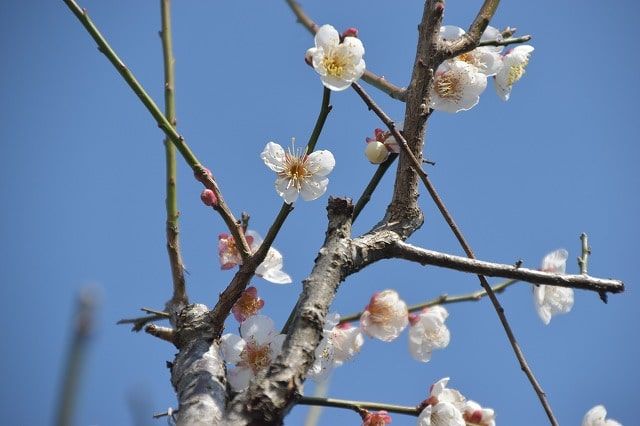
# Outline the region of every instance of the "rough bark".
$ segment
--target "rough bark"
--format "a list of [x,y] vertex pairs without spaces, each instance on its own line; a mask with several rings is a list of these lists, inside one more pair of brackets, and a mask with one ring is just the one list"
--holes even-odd
[[255,379],[247,391],[237,396],[229,405],[225,424],[236,425],[279,425],[292,406],[301,388],[308,371],[315,359],[315,350],[322,338],[323,327],[327,313],[340,283],[344,278],[344,270],[351,258],[350,238],[353,207],[349,199],[330,198],[328,208],[329,224],[324,243],[315,261],[315,265],[309,277],[303,281],[303,291],[298,301],[295,315],[281,354],[272,364],[266,373]]

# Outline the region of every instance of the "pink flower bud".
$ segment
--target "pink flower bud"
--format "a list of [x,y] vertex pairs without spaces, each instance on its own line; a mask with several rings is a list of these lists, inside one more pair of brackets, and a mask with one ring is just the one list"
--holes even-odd
[[367,412],[363,419],[363,426],[384,426],[391,423],[393,418],[389,415],[387,411],[379,411],[374,413]]
[[213,206],[217,205],[218,201],[216,196],[212,190],[208,189],[204,189],[201,194],[201,199],[203,203],[207,206]]
[[358,29],[354,27],[349,27],[342,33],[342,37],[343,39],[346,37],[358,37]]

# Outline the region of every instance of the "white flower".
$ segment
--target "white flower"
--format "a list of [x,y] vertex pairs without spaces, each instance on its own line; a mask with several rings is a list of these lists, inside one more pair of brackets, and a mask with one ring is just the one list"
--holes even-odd
[[468,426],[495,426],[495,414],[493,409],[488,408],[484,408],[474,401],[469,400],[465,402],[463,413],[463,417],[467,425]]
[[[264,260],[256,269],[255,274],[266,280],[276,284],[287,284],[293,282],[290,276],[282,270],[283,266],[283,256],[278,250],[273,247],[270,247]],[[257,251],[261,245],[263,241],[262,237],[256,232],[251,230],[247,230],[246,235],[252,237],[251,249],[254,254]]]
[[[573,289],[558,286],[536,285],[533,288],[534,303],[537,313],[546,326],[548,325],[553,315],[567,313],[571,311],[574,301]],[[559,274],[565,274],[566,262],[569,253],[564,249],[559,249],[546,255],[542,262],[541,271]]]
[[366,307],[360,318],[360,323],[364,333],[371,337],[386,341],[394,340],[404,329],[408,323],[408,310],[405,302],[400,299],[398,293],[393,290],[384,290],[373,295],[369,303]]
[[529,45],[519,45],[502,55],[502,66],[494,77],[495,86],[497,93],[502,100],[506,101],[509,99],[513,84],[517,82],[524,75],[526,67],[529,61],[529,57],[534,48]]
[[439,403],[433,406],[431,405],[427,406],[420,414],[418,418],[418,426],[464,426],[466,425],[461,412],[456,407],[449,403],[443,402],[444,403]]
[[364,54],[364,48],[361,41],[357,38],[348,36],[344,38],[344,41],[340,42],[340,36],[334,27],[330,25],[323,25],[318,30],[315,36],[315,47],[309,49],[306,53],[306,57],[311,63],[316,71],[321,77],[323,85],[331,90],[338,91],[346,89],[355,81],[361,77],[365,70],[365,62],[362,58]]
[[[272,283],[281,284],[292,283],[291,277],[282,271],[283,265],[283,258],[280,252],[273,247],[270,247],[264,260],[256,269],[255,274]],[[242,264],[242,260],[236,243],[234,237],[225,233],[221,233],[218,237],[218,244],[219,260],[221,265],[221,269],[226,270]],[[255,253],[262,243],[264,239],[256,232],[248,229],[245,234],[246,240],[250,247],[251,252]]]
[[310,154],[294,152],[290,149],[286,152],[278,143],[268,142],[260,156],[267,167],[276,172],[277,176],[275,184],[276,192],[283,198],[285,202],[291,204],[300,196],[306,201],[315,200],[326,192],[328,181],[326,177],[333,169],[335,165],[335,160],[332,153],[326,150],[315,151]]
[[453,113],[468,110],[477,104],[479,100],[479,95],[485,90],[487,82],[486,75],[478,71],[476,67],[462,61],[456,60],[450,60],[442,63],[436,71],[430,93],[430,107],[437,110]]
[[225,334],[220,341],[220,349],[225,362],[237,365],[234,369],[229,370],[227,379],[232,388],[236,391],[240,391],[246,388],[253,377],[259,372],[267,368],[280,353],[285,335],[276,333],[273,321],[268,317],[261,315],[254,315],[245,320],[240,327],[241,337],[231,334]]
[[[501,49],[490,46],[481,46],[453,58],[456,60],[462,61],[476,68],[481,73],[487,76],[495,75],[502,66],[501,58],[499,53]],[[443,40],[454,40],[465,34],[464,30],[455,26],[442,26],[440,30],[440,35]],[[481,41],[501,39],[502,37],[499,30],[489,25],[481,37]]]
[[446,309],[440,306],[435,306],[430,308],[426,308],[418,314],[411,314],[409,317],[410,326],[409,331],[409,349],[413,358],[422,362],[429,362],[433,349],[442,349],[449,345],[450,339],[450,333],[444,322],[448,315]]
[[309,377],[319,382],[325,380],[333,368],[341,366],[344,362],[349,360],[359,352],[364,342],[364,337],[358,328],[352,326],[348,323],[338,325],[339,318],[339,314],[333,314],[328,317],[323,328],[323,338],[315,353],[315,361],[308,373]]
[[582,422],[582,426],[622,426],[621,423],[611,419],[605,420],[607,412],[603,405],[597,405],[588,411],[585,415]]
[[418,421],[418,426],[465,426],[465,422],[462,414],[465,404],[465,398],[458,390],[446,388],[450,378],[446,377],[433,384],[430,390],[430,396],[425,402],[427,406],[420,414]]

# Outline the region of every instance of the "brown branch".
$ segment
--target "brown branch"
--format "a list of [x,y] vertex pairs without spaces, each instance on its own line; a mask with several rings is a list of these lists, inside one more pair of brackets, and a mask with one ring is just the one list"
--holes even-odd
[[[396,86],[384,78],[367,69],[361,78],[369,84],[386,93],[393,98],[402,101],[406,101],[406,89]],[[298,23],[302,24],[312,35],[315,35],[319,27],[305,12],[297,1],[293,0],[285,0],[287,4],[295,15]]]
[[[464,302],[475,302],[480,300],[488,294],[484,289],[477,291],[460,295],[455,295],[451,296],[447,294],[443,294],[430,300],[417,304],[409,306],[408,309],[409,313],[421,311],[422,309],[438,305],[443,305]],[[520,281],[512,279],[503,282],[492,287],[493,293],[502,293],[510,286]],[[363,312],[362,311],[341,317],[339,322],[342,324],[345,323],[359,321],[360,318]]]
[[306,405],[332,407],[342,408],[354,410],[357,412],[364,409],[382,410],[395,413],[415,416],[419,416],[421,411],[420,407],[402,406],[398,405],[372,402],[347,400],[328,398],[323,398],[304,396],[299,396],[296,403],[300,405]]
[[175,329],[168,327],[157,326],[156,324],[150,324],[145,327],[145,332],[153,336],[170,343],[175,344]]
[[624,291],[624,285],[622,281],[618,280],[597,278],[586,275],[569,275],[552,273],[510,265],[494,263],[478,260],[471,256],[461,257],[417,247],[401,241],[396,241],[392,247],[388,256],[417,262],[423,265],[432,265],[485,276],[508,278],[531,283],[572,288],[600,292],[619,293]]
[[443,59],[449,59],[472,50],[478,46],[482,35],[496,11],[499,4],[499,0],[485,0],[476,17],[465,34],[458,39],[447,42],[441,44],[439,49]]
[[248,390],[238,395],[228,406],[226,424],[280,424],[285,413],[295,401],[306,375],[314,360],[316,348],[322,337],[323,327],[329,307],[341,282],[344,278],[342,266],[350,261],[351,254],[349,242],[353,209],[350,200],[334,198],[330,198],[328,208],[329,223],[325,241],[309,277],[303,281],[303,291],[298,300],[295,318],[283,346],[281,355],[271,364],[267,371],[253,380]]

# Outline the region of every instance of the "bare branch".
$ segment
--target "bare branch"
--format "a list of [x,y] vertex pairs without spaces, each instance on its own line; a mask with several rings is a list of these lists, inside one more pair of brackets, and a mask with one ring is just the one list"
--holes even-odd
[[591,253],[591,248],[588,242],[588,237],[586,233],[582,233],[580,237],[581,243],[581,256],[577,259],[581,274],[588,275],[588,258]]
[[248,390],[238,396],[228,405],[227,420],[229,424],[258,422],[262,424],[280,424],[284,415],[293,404],[309,369],[313,363],[316,349],[322,337],[323,326],[330,305],[343,278],[343,266],[350,261],[350,237],[353,206],[349,200],[334,198],[330,198],[328,208],[329,224],[325,241],[309,277],[303,281],[303,291],[298,300],[296,314],[280,355],[271,365],[266,372],[253,380]]
[[[363,74],[362,79],[371,85],[386,93],[393,98],[404,102],[406,98],[406,89],[398,87],[393,84],[384,78],[367,69]],[[295,15],[296,15],[298,23],[302,24],[313,36],[316,33],[319,27],[305,12],[297,1],[293,0],[285,0],[287,4]]]
[[449,59],[471,50],[478,46],[482,34],[485,30],[496,11],[499,4],[499,0],[485,0],[476,17],[465,34],[460,38],[440,45],[440,51],[443,55],[443,59]]
[[405,406],[390,404],[372,402],[347,400],[328,398],[323,398],[304,396],[299,396],[296,403],[300,405],[309,405],[331,407],[344,408],[354,410],[357,412],[364,409],[384,410],[388,412],[415,416],[419,416],[421,409],[418,407]]
[[[167,303],[168,310],[174,314],[188,303],[188,299],[185,282],[184,267],[180,251],[179,230],[179,216],[177,196],[177,168],[175,147],[168,136],[164,139],[166,163],[166,228],[167,248],[172,275],[173,287],[173,296]],[[161,37],[162,43],[165,83],[164,81],[165,117],[175,128],[176,125],[174,60],[172,45],[171,16],[171,0],[160,0],[161,10]]]
[[506,38],[499,40],[492,40],[480,41],[477,45],[477,47],[486,46],[505,46],[513,44],[519,44],[529,42],[532,38],[531,34],[519,37],[512,37]]

